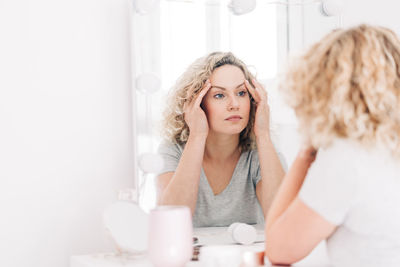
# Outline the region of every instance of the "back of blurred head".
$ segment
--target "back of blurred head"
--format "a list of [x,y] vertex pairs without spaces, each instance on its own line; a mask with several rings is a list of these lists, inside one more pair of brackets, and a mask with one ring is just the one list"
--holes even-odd
[[301,57],[294,59],[285,76],[280,88],[285,92],[287,101],[294,109],[299,120],[300,132],[316,147],[323,147],[328,145],[336,138],[344,138],[351,139],[366,145],[382,144],[392,151],[396,156],[400,157],[400,42],[396,34],[387,28],[361,25],[355,28],[335,30],[316,43]]

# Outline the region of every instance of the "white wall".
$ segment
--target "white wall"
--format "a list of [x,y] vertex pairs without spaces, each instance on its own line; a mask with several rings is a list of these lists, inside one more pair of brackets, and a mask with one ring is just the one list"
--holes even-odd
[[101,219],[101,214],[105,206],[116,199],[116,189],[134,186],[131,93],[130,44],[130,0],[18,0],[0,0],[0,229],[0,266],[37,267],[69,266],[69,255],[109,251],[112,247],[103,230]]
[[367,1],[363,0],[342,0],[343,4],[343,9],[341,22],[336,18],[323,16],[319,10],[319,3],[304,5],[303,22],[303,31],[304,45],[306,46],[318,40],[334,28],[339,26],[340,24],[344,27],[349,27],[364,23],[375,25],[385,26],[390,28],[400,35],[400,23],[399,16],[400,2],[395,0],[371,0]]
[[400,34],[400,22],[399,18],[400,2],[396,0],[383,0],[375,1],[371,0],[367,1],[359,0],[350,0],[344,1],[343,22],[343,26],[351,26],[363,23],[375,24],[388,27]]

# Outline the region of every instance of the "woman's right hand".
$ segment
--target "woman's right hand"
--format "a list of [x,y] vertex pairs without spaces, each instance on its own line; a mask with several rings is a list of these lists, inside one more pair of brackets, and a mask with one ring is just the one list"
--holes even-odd
[[185,103],[184,108],[184,118],[190,130],[190,135],[200,136],[207,137],[209,128],[208,121],[206,115],[204,111],[200,106],[203,98],[209,90],[211,88],[211,84],[209,80],[207,80],[197,97],[190,102],[189,104]]

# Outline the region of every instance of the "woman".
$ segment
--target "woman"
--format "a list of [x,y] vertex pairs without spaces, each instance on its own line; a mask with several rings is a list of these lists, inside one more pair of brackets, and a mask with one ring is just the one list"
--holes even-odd
[[263,223],[264,217],[284,174],[279,158],[271,141],[269,129],[269,111],[266,92],[250,73],[245,65],[231,53],[214,52],[194,62],[186,71],[178,81],[172,92],[169,104],[165,113],[165,128],[168,141],[160,146],[159,151],[165,162],[165,168],[158,177],[158,204],[167,205],[188,205],[192,211],[194,226],[227,226],[234,222],[254,223]]
[[303,258],[321,241],[326,239],[329,257],[334,266],[400,266],[400,210],[398,206],[400,201],[400,41],[394,33],[386,28],[362,25],[348,30],[336,30],[314,45],[288,72],[282,87],[287,91],[288,100],[296,112],[302,134],[311,146],[301,151],[285,177],[268,214],[266,225],[266,254],[273,264],[291,264]]

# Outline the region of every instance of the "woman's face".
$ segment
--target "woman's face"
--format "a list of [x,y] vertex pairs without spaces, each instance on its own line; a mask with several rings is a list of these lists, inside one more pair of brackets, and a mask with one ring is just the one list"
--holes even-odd
[[233,134],[238,134],[247,127],[250,111],[250,99],[249,94],[244,84],[245,77],[241,69],[232,65],[224,65],[216,69],[215,69],[210,77],[211,84],[211,88],[202,100],[202,105],[207,117],[210,130],[218,133]]

